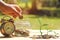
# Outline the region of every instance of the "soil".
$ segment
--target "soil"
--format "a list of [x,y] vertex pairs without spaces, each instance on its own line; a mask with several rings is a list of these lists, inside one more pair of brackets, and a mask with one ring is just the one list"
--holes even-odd
[[53,35],[49,35],[46,34],[42,35],[32,35],[34,36],[30,38],[37,39],[48,39],[52,38],[55,39],[59,37],[60,36]]

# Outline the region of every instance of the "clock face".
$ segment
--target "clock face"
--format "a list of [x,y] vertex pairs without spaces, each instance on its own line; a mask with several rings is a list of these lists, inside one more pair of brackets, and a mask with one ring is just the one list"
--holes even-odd
[[15,27],[13,23],[12,22],[8,22],[6,23],[5,23],[3,28],[6,34],[11,34],[15,31]]

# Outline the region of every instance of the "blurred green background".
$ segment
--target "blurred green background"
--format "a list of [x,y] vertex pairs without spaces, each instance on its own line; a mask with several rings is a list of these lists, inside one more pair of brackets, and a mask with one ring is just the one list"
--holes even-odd
[[[56,30],[59,30],[60,29],[60,0],[17,0],[17,1],[14,1],[12,3],[15,3],[16,2],[17,5],[19,5],[22,8],[22,11],[23,11],[23,16],[25,17],[23,18],[24,20],[28,20],[31,24],[32,29],[40,29],[40,26],[44,24],[48,24],[47,26],[42,26],[42,29],[46,29],[48,27],[48,29],[53,30],[56,29]],[[4,16],[2,13],[2,12],[0,13],[0,18],[2,18],[2,16]],[[7,1],[5,0],[6,3]],[[9,3],[10,1],[8,2]],[[18,19],[15,19],[18,20]],[[40,20],[38,21],[38,20]],[[40,23],[39,22],[40,21]],[[40,24],[41,23],[41,24]]]

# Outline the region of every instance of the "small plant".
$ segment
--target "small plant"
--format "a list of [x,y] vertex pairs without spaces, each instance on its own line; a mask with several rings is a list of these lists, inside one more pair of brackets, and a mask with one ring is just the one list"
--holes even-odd
[[41,32],[42,27],[41,24],[42,26],[40,19],[38,17],[38,21],[40,25],[40,30],[41,36],[42,38],[42,30]]
[[[42,31],[41,31],[43,26],[48,26],[47,25],[49,24],[44,24],[42,25],[41,21],[39,20],[41,19],[38,19],[39,25],[40,23],[40,27],[41,39],[42,37]],[[47,35],[48,33],[48,27],[47,29]]]

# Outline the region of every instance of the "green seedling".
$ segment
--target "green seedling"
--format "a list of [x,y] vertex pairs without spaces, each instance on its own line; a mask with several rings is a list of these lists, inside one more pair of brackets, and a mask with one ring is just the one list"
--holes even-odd
[[[42,26],[41,20],[39,18],[38,21],[40,25],[40,30],[41,36],[42,38],[42,31],[41,31],[43,26],[46,26],[49,24],[43,24]],[[48,31],[48,29],[46,30]],[[48,34],[48,32],[46,33]]]

